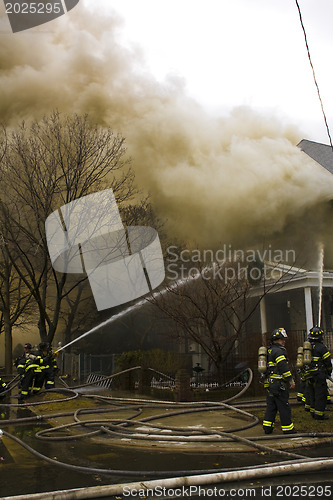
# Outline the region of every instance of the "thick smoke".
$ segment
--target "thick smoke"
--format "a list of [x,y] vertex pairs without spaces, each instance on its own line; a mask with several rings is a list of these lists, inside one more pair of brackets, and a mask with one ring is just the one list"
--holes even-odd
[[240,108],[219,119],[211,117],[195,102],[187,96],[181,81],[171,79],[163,85],[156,82],[146,70],[142,54],[138,48],[129,49],[121,46],[118,41],[122,23],[116,14],[108,17],[89,13],[81,4],[68,15],[52,22],[52,31],[44,31],[46,27],[13,35],[3,33],[0,48],[0,119],[8,125],[15,125],[23,119],[39,118],[55,109],[65,112],[87,113],[100,124],[110,126],[125,136],[139,185],[151,195],[152,203],[159,214],[168,220],[169,239],[178,238],[206,248],[214,248],[224,242],[235,244],[250,244],[286,232],[296,223],[302,241],[305,234],[300,223],[305,213],[332,198],[333,177],[318,166],[295,146],[302,137],[299,132],[275,118],[246,108]]

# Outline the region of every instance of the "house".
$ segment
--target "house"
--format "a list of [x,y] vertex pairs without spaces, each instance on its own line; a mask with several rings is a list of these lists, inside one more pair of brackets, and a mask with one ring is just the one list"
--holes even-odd
[[[289,331],[308,332],[315,324],[320,324],[326,332],[333,332],[333,270],[324,269],[324,259],[320,264],[320,255],[318,255],[318,263],[315,269],[303,269],[268,263],[264,263],[267,269],[271,268],[271,278],[265,283],[266,287],[272,286],[271,291],[267,293],[261,302],[259,310],[247,326],[247,330],[251,330],[260,326],[261,333],[269,332],[282,325]],[[333,174],[333,150],[331,146],[303,139],[298,145],[301,150],[329,172]],[[256,288],[254,295],[263,294],[263,284],[261,283]],[[277,275],[276,279],[277,285],[273,287],[274,277],[274,271]],[[330,342],[332,342],[332,334],[329,334]],[[320,246],[318,247],[320,253]]]
[[[256,363],[258,346],[263,343],[267,345],[272,331],[276,328],[283,327],[287,330],[289,338],[288,343],[288,352],[292,361],[295,362],[298,346],[302,345],[310,328],[319,324],[325,331],[325,342],[333,352],[333,270],[324,269],[324,249],[320,247],[319,242],[314,242],[314,258],[312,263],[307,262],[301,267],[297,267],[297,263],[291,264],[266,261],[262,263],[264,279],[260,278],[254,285],[249,301],[255,303],[261,298],[260,303],[250,318],[246,321],[244,336],[235,342],[235,347],[228,360],[230,370],[239,363],[245,362],[254,367]],[[324,168],[333,175],[333,150],[330,146],[303,139],[297,146],[317,163],[319,168]],[[194,342],[190,347],[193,354],[193,362],[200,362],[204,367],[207,363],[205,356]]]

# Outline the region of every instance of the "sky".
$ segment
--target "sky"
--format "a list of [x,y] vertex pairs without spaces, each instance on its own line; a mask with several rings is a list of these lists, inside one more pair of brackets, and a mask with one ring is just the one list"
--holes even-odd
[[[106,0],[85,0],[92,10],[103,9],[108,12],[116,11],[123,20],[123,25],[119,32],[119,39],[129,47],[141,48],[147,68],[161,82],[174,77],[182,81],[187,93],[206,107],[211,113],[222,114],[236,106],[245,105],[261,111],[273,112],[282,118],[288,120],[299,128],[305,138],[328,144],[329,140],[306,49],[304,37],[295,0]],[[329,125],[333,129],[333,74],[330,63],[333,45],[333,31],[331,25],[333,14],[333,2],[329,0],[299,0],[311,56]]]

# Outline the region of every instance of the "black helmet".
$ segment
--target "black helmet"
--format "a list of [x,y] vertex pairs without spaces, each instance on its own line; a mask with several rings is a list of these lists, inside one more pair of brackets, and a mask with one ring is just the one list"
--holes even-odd
[[272,333],[271,339],[272,341],[274,340],[283,339],[283,340],[288,338],[286,331],[284,328],[278,328],[280,329],[275,329]]
[[309,332],[308,337],[309,339],[320,340],[322,339],[322,334],[323,336],[324,332],[320,327],[316,326],[312,328],[311,328]]
[[26,343],[24,346],[25,349],[32,349],[32,345],[30,343]]
[[49,343],[47,342],[42,342],[39,344],[39,348],[42,352],[44,350],[48,350],[49,348]]

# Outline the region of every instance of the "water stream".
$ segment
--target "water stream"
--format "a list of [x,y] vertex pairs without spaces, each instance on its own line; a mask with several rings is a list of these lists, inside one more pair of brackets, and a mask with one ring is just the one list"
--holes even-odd
[[[87,336],[93,333],[107,325],[125,316],[135,310],[141,307],[150,302],[148,300],[164,295],[168,292],[180,287],[191,281],[195,280],[202,274],[199,273],[180,279],[162,289],[157,291],[142,299],[106,320],[92,328],[88,331],[83,334],[65,345],[57,349],[57,353],[64,349],[77,342]],[[206,269],[205,267],[203,273]]]
[[319,245],[319,260],[318,264],[319,286],[318,293],[319,297],[318,312],[318,323],[317,323],[319,327],[321,326],[321,322],[322,302],[322,294],[323,282],[324,262],[324,246],[322,242]]

